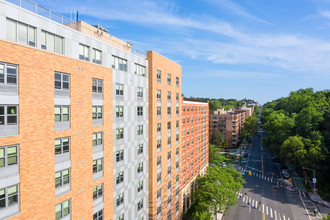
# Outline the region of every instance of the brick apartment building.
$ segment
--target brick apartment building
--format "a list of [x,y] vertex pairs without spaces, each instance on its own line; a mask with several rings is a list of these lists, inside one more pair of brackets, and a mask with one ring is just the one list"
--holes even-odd
[[180,219],[181,210],[179,180],[180,182],[179,158],[181,142],[181,127],[180,123],[181,115],[180,109],[181,103],[181,66],[166,58],[152,51],[147,51],[147,59],[149,62],[149,149],[149,219]]
[[[22,6],[29,6],[30,11],[6,1],[0,0],[0,188],[0,219],[147,219],[148,215],[148,78],[148,63],[145,57],[134,54],[129,44],[109,35],[106,31],[81,22],[73,22],[29,1],[22,1]],[[43,11],[49,17],[42,17]]]
[[192,192],[198,187],[195,183],[196,178],[205,174],[208,165],[209,139],[209,110],[208,101],[203,101],[185,98],[182,98],[182,148],[181,153],[182,157],[181,162],[181,177],[183,213],[187,211],[191,205],[192,201]]
[[248,108],[245,104],[243,107],[240,107],[234,110],[229,109],[231,110],[226,111],[223,109],[219,109],[213,113],[210,113],[209,118],[209,132],[211,136],[215,130],[219,130],[227,140],[228,146],[231,147],[235,147],[237,144],[241,130],[245,121],[245,119],[252,115],[254,110],[254,106],[252,105],[251,104]]
[[[189,206],[192,181],[204,172],[208,162],[208,103],[181,99],[182,85],[181,66],[153,51],[148,51],[146,56],[135,52],[130,44],[112,36],[102,27],[90,25],[81,21],[74,22],[28,0],[21,0],[21,6],[0,0],[0,212],[0,219],[92,219],[96,220],[107,219],[119,220],[142,219],[181,219],[183,200],[185,209]],[[190,129],[195,130],[183,140],[193,139],[189,148],[182,145],[182,127],[189,124],[182,125],[184,117],[190,117]],[[183,151],[186,156],[194,147],[193,154],[185,164],[181,159]],[[182,105],[193,107],[194,111],[182,112]],[[190,167],[189,173],[182,173],[182,166],[188,166],[188,162]]]

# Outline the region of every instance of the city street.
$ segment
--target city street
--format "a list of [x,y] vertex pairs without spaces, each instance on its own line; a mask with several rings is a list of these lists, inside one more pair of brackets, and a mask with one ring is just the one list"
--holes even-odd
[[[283,180],[280,173],[279,164],[272,161],[272,155],[266,152],[262,149],[260,137],[254,137],[252,144],[249,151],[249,155],[246,165],[242,166],[240,172],[245,173],[243,176],[247,183],[243,185],[242,194],[242,198],[238,198],[238,202],[237,207],[232,207],[228,213],[224,215],[224,220],[236,220],[240,219],[249,220],[265,219],[286,220],[291,220],[295,219],[300,220],[322,219],[319,214],[315,217],[313,213],[313,204],[309,201],[299,192],[290,192],[283,187]],[[248,176],[248,171],[250,171],[252,175]]]

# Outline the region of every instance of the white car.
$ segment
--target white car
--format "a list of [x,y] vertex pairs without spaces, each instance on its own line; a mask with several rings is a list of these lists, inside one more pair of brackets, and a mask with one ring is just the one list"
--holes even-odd
[[290,178],[290,176],[288,172],[286,172],[288,171],[284,169],[283,171],[282,169],[282,173],[285,178]]
[[221,166],[224,167],[226,167],[228,165],[224,162],[222,162]]

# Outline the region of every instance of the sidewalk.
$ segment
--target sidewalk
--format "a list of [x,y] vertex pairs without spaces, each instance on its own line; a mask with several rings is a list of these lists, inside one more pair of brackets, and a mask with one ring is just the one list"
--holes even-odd
[[318,203],[327,207],[330,208],[330,203],[326,201],[322,200],[322,199],[318,194],[317,192],[313,193],[308,193],[309,196],[312,201]]

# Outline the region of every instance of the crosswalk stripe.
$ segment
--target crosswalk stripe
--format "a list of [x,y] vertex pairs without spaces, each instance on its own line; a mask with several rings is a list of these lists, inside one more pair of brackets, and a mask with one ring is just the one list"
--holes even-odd
[[274,212],[275,220],[277,220],[277,216],[276,211],[275,209]]
[[243,204],[245,201],[245,195],[243,198]]
[[271,183],[273,183],[273,179],[271,179]]
[[283,220],[281,218],[280,212],[279,215],[279,220]]
[[269,177],[268,176],[267,181],[269,181]]
[[266,215],[268,215],[268,206],[266,206]]
[[264,204],[262,204],[262,213],[264,213]]
[[251,205],[251,199],[250,197],[249,202]]
[[277,185],[279,185],[279,182],[277,180]]
[[283,215],[283,219],[285,220],[285,218],[286,220],[285,215]]
[[272,208],[270,208],[270,213],[272,219],[273,217],[273,215]]
[[290,218],[287,219],[290,220]]
[[252,201],[252,207],[254,207],[254,198]]

